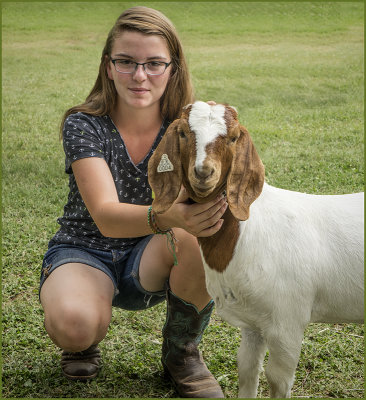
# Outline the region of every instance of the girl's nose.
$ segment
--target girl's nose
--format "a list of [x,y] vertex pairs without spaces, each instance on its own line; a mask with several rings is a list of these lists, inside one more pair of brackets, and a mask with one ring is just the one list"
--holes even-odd
[[137,67],[133,73],[133,78],[138,81],[142,81],[146,79],[147,77],[147,75],[144,69],[144,66],[142,65],[137,65]]

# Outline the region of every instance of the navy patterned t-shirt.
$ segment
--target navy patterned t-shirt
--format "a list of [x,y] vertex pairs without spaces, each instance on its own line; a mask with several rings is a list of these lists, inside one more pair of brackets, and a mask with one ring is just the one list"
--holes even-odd
[[69,177],[69,190],[68,201],[64,208],[64,214],[58,221],[60,228],[51,241],[57,244],[70,244],[102,250],[118,249],[123,250],[135,245],[142,238],[109,238],[102,235],[90,215],[79,192],[71,166],[74,161],[84,158],[93,157],[103,158],[108,165],[113,177],[120,202],[141,205],[150,205],[152,201],[152,192],[148,182],[148,161],[165,133],[168,123],[164,122],[149,152],[143,160],[136,165],[132,162],[122,138],[112,120],[109,116],[93,116],[83,113],[75,113],[66,118],[63,130],[63,144],[66,157],[65,162],[65,170]]

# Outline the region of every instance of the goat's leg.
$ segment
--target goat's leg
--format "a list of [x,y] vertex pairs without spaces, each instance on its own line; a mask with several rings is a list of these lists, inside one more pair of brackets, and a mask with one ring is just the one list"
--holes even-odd
[[266,352],[266,345],[260,333],[247,328],[242,328],[241,332],[242,332],[241,344],[238,353],[239,383],[239,398],[255,398],[257,395],[257,391],[259,380],[259,373],[261,372],[263,360]]
[[265,372],[270,388],[270,398],[287,398],[291,397],[291,391],[294,381],[296,368],[299,360],[303,336],[303,330],[289,327],[288,329],[282,330],[269,338],[266,337],[269,350],[268,364]]

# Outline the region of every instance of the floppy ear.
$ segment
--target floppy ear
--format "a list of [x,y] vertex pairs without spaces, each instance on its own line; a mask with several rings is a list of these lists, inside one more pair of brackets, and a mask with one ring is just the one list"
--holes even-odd
[[247,220],[249,217],[249,209],[251,204],[261,193],[264,182],[264,167],[253,144],[249,134],[244,127],[240,126],[240,136],[237,142],[233,160],[227,183],[227,198],[230,210],[235,217],[240,220]]
[[162,213],[169,209],[178,196],[181,187],[182,179],[182,170],[179,152],[179,135],[177,131],[179,119],[170,124],[161,141],[154,152],[148,163],[148,175],[149,183],[155,195],[155,198],[152,205],[153,209],[156,213]]

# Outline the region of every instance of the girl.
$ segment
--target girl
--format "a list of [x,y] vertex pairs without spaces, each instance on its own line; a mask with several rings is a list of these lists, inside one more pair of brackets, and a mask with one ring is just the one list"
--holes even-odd
[[[216,398],[224,397],[220,387],[205,365],[197,347],[211,315],[213,303],[206,290],[204,272],[196,237],[214,235],[224,222],[221,218],[227,207],[226,200],[221,197],[207,204],[190,204],[183,188],[175,203],[165,214],[155,215],[151,213],[152,194],[147,177],[148,160],[160,141],[170,122],[179,116],[183,106],[193,101],[193,92],[182,48],[172,23],[160,12],[144,7],[134,7],[121,14],[109,34],[103,51],[97,80],[85,102],[68,110],[62,122],[62,133],[70,191],[63,215],[59,220],[60,229],[51,240],[42,266],[40,298],[45,314],[45,327],[53,342],[63,350],[61,364],[64,375],[70,379],[88,380],[97,376],[100,366],[100,352],[97,345],[106,335],[110,321],[112,305],[129,310],[141,310],[167,300],[167,315],[163,333],[162,362],[165,372],[173,380],[180,397]],[[174,237],[179,241],[179,252],[172,251],[167,245],[167,238],[173,241]]]

